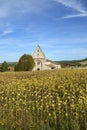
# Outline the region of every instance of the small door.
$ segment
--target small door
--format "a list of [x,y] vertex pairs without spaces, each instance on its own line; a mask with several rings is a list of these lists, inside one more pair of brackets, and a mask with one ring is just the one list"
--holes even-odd
[[39,69],[41,68],[37,68],[37,71],[41,70]]

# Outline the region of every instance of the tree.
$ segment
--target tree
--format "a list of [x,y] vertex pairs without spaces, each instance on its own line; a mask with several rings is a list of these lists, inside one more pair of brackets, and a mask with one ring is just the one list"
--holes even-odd
[[0,71],[3,72],[10,70],[8,68],[8,64],[5,60],[1,65],[0,67]]
[[33,57],[30,55],[25,54],[22,56],[21,57],[18,62],[15,66],[14,70],[17,71],[31,71],[33,68],[35,64]]

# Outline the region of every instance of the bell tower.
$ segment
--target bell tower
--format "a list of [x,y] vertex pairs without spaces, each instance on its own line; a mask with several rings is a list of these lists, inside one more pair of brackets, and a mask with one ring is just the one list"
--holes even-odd
[[35,65],[34,70],[44,70],[46,58],[45,55],[39,45],[38,45],[35,50],[33,54],[33,56],[35,63],[36,67]]

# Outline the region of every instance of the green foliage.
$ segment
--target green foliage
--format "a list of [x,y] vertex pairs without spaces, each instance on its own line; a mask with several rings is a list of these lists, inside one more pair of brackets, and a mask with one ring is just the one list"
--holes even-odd
[[73,67],[87,67],[87,58],[80,60],[74,60],[66,61],[68,60],[64,61],[54,61],[61,64],[62,68]]
[[81,65],[81,63],[76,61],[56,61],[56,62],[61,64],[62,68],[73,67],[80,67]]
[[3,72],[10,70],[8,69],[8,65],[6,61],[5,61],[1,64],[0,69],[0,71]]
[[31,71],[33,68],[35,64],[34,61],[33,57],[30,55],[25,54],[22,56],[21,57],[19,60],[19,61],[15,66],[14,70],[17,71]]
[[17,63],[18,62],[8,62],[8,66],[14,67]]

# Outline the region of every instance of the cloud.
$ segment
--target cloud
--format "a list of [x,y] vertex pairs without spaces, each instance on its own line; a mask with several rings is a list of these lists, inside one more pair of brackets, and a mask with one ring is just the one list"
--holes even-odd
[[80,14],[68,15],[61,18],[63,19],[67,19],[72,18],[83,17],[87,17],[87,13],[80,13]]
[[62,19],[76,18],[79,17],[86,17],[87,15],[87,11],[83,5],[80,1],[81,0],[77,1],[79,0],[53,0],[67,7],[77,11],[79,13],[75,14],[67,15],[62,17]]
[[83,59],[87,57],[87,52],[86,48],[77,47],[79,48],[72,47],[74,48],[66,48],[62,50],[63,49],[59,50],[60,49],[51,50],[47,55],[48,58],[51,59],[59,61],[62,60],[77,60],[75,59],[79,60],[77,59]]
[[29,13],[34,12],[35,13],[40,11],[41,10],[42,10],[47,7],[48,3],[49,5],[49,0],[35,0],[37,1],[31,0],[20,0],[22,1],[18,0],[8,0],[10,1],[6,0],[2,0],[4,1],[0,0],[0,18],[5,18],[13,15],[14,14],[18,15],[22,15],[28,12],[28,13],[31,12]]
[[9,28],[7,29],[6,29],[2,32],[1,36],[3,36],[13,33],[13,30]]
[[19,16],[22,16],[28,13],[40,13],[44,10],[50,8],[48,7],[52,6],[52,2],[54,2],[54,1],[63,5],[74,10],[75,10],[81,14],[66,16],[62,18],[67,18],[82,17],[84,16],[85,17],[87,13],[86,9],[85,8],[81,2],[81,0],[20,0],[22,1],[18,0],[8,0],[10,1],[6,0],[0,0],[0,20],[3,19],[7,18],[5,19],[9,21],[10,20],[12,20],[16,18],[16,17],[19,18]]
[[73,9],[77,11],[82,13],[86,12],[86,11],[81,2],[77,0],[53,0],[55,1],[59,3],[60,3],[65,6]]

